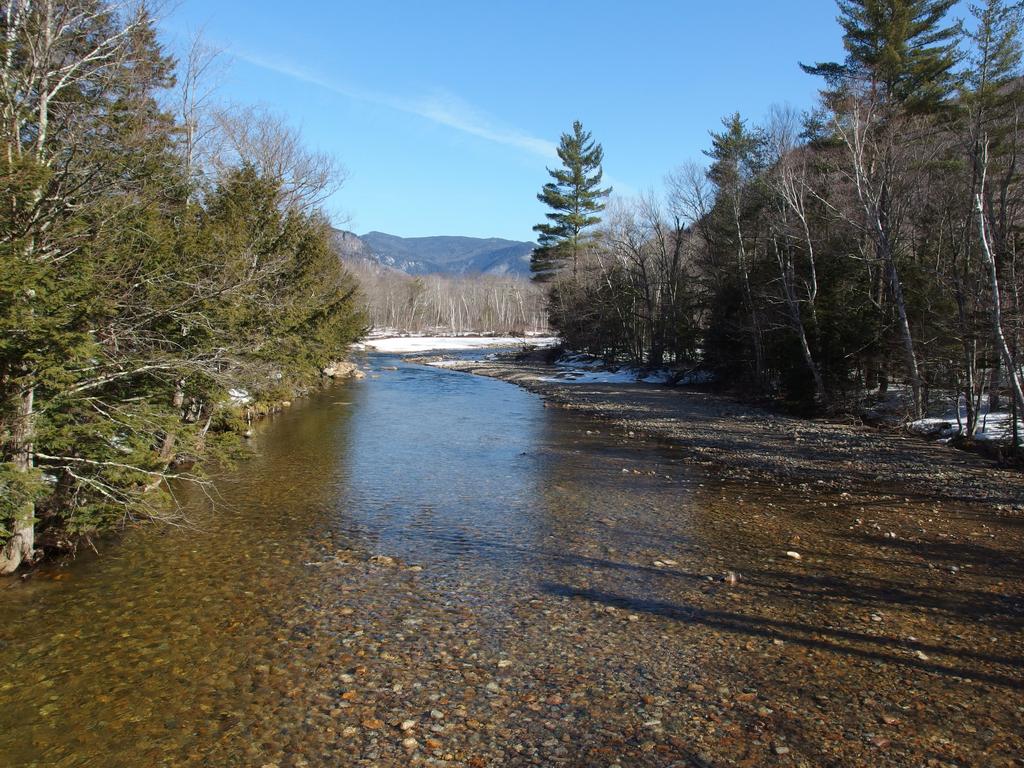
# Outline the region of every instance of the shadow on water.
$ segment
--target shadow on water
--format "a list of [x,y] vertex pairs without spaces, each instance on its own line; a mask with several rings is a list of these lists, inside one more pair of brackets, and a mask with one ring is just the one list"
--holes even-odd
[[[948,666],[920,659],[883,652],[880,648],[918,651],[1007,665],[1024,672],[1024,658],[978,653],[946,646],[901,640],[792,621],[783,621],[734,612],[710,610],[657,600],[611,593],[590,589],[581,589],[562,584],[547,583],[542,586],[544,591],[555,596],[577,598],[632,611],[640,611],[680,622],[707,626],[749,636],[781,640],[803,646],[816,648],[833,654],[855,656],[869,660],[897,664],[960,678],[971,678],[1018,690],[1024,689],[1024,680],[977,670]],[[844,644],[838,641],[849,641],[863,643],[874,648],[866,649]]]
[[[709,610],[691,605],[542,581],[538,586],[539,593],[583,599],[596,603],[757,637],[780,640],[833,653],[896,664],[962,678],[971,678],[1018,690],[1024,688],[1024,679],[950,666],[914,658],[911,654],[937,654],[962,659],[1006,666],[1024,674],[1024,656],[1013,656],[842,629],[826,625],[782,620],[734,612]],[[851,600],[873,606],[899,602],[908,608],[953,610],[959,617],[974,619],[1006,616],[1004,623],[1009,631],[1019,631],[1024,622],[1018,607],[1014,616],[1014,606],[981,592],[966,592],[961,595],[927,590],[901,590],[892,585],[871,588],[860,582],[761,570],[746,573],[743,583],[765,594],[776,592],[776,597],[802,595],[818,605],[831,599]],[[573,554],[564,548],[547,548],[533,544],[523,546],[464,534],[427,531],[418,536],[438,551],[457,558],[472,552],[474,561],[488,560],[501,563],[518,560],[540,579],[558,566],[567,566],[571,573],[593,579],[596,572],[615,575],[613,582],[621,587],[627,580],[647,591],[681,580],[691,585],[707,583],[708,574]],[[863,649],[845,643],[859,643],[868,647]],[[883,653],[882,648],[902,653]]]

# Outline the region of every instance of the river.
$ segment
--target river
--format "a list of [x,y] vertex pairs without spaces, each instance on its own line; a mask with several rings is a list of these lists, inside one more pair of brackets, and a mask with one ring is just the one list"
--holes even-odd
[[[789,508],[771,487],[731,487],[682,462],[677,451],[562,411],[511,385],[372,354],[367,380],[331,386],[258,426],[253,456],[219,475],[210,489],[179,488],[187,525],[142,525],[100,551],[4,584],[0,598],[0,766],[610,765],[691,765],[717,753],[725,766],[752,759],[834,754],[834,764],[856,764],[877,734],[863,731],[863,707],[919,721],[907,748],[916,755],[936,732],[945,734],[949,715],[931,719],[910,707],[914,689],[945,685],[949,675],[879,642],[873,625],[844,634],[835,629],[866,618],[863,600],[796,579],[784,557],[786,526],[811,521],[818,498]],[[997,656],[1004,668],[971,687],[960,715],[976,729],[964,749],[979,749],[1021,715],[990,700],[990,691],[1020,693],[1013,660]],[[934,630],[970,630],[968,617],[947,617]],[[941,606],[906,605],[914,616]],[[930,631],[917,624],[917,643]]]

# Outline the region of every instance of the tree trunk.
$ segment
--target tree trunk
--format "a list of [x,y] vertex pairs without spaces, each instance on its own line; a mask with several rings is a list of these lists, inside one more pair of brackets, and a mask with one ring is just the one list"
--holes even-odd
[[796,293],[793,259],[787,249],[785,257],[777,241],[773,239],[773,244],[782,282],[784,295],[791,323],[794,331],[798,336],[804,361],[812,375],[815,385],[817,405],[826,405],[828,400],[823,378],[811,350],[802,316],[799,300]]
[[[14,572],[23,562],[31,561],[34,551],[34,535],[35,513],[34,502],[28,501],[22,505],[14,519],[12,535],[0,551],[0,574],[8,574]],[[33,437],[34,389],[30,388],[20,399],[17,425],[13,431],[11,442],[14,449],[14,464],[17,471],[27,473],[33,468]]]
[[[171,429],[167,432],[160,450],[160,458],[163,463],[169,463],[174,456],[174,451],[176,440],[176,430]],[[179,417],[183,417],[182,409],[184,402],[184,381],[180,380],[175,383],[174,393],[172,399],[172,406]]]
[[898,325],[904,353],[904,358],[912,389],[914,418],[919,419],[923,417],[924,406],[922,380],[918,364],[902,286],[894,256],[884,236],[884,232],[879,232],[882,236],[882,244],[883,258],[890,287],[890,292],[897,310]]
[[[977,431],[978,415],[975,398],[976,382],[976,361],[977,357],[976,346],[976,341],[964,341],[964,358],[965,374],[964,389],[967,421],[964,436],[969,440],[973,440]],[[957,407],[959,416],[959,403]]]
[[1001,357],[1006,377],[1011,389],[1018,412],[1024,409],[1024,395],[1018,367],[1006,339],[1002,325],[1001,298],[997,270],[988,237],[981,194],[975,196],[975,211],[978,219],[979,233],[982,254],[989,272],[989,280],[991,292],[991,308],[993,328],[999,353]]
[[752,343],[755,359],[755,373],[758,386],[763,390],[767,390],[767,377],[765,373],[765,366],[762,336],[760,323],[750,284],[747,255],[743,239],[743,231],[738,200],[734,196],[733,205],[733,212],[734,222],[737,239],[737,258],[744,291],[744,297],[751,319],[751,331]]
[[988,392],[989,412],[995,412],[1001,407],[1002,373],[1001,358],[997,352],[997,357],[993,364]]
[[[978,355],[977,340],[973,337],[963,279],[957,271],[954,282],[957,307],[957,317],[960,329],[964,374],[963,389],[965,397],[967,413],[967,424],[963,434],[969,440],[973,440],[976,432],[982,388],[978,386],[978,376],[977,361]],[[967,272],[969,262],[965,252],[964,272]],[[959,421],[959,400],[956,407]]]

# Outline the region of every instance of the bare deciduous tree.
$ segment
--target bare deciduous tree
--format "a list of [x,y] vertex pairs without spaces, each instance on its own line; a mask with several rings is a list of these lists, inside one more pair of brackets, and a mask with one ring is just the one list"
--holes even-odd
[[305,212],[319,208],[345,183],[347,173],[335,156],[309,150],[303,142],[299,131],[262,107],[219,109],[213,116],[218,132],[218,147],[213,156],[212,163],[214,174],[219,176],[227,169],[247,164],[256,168],[261,176],[278,180],[282,189],[280,204],[283,208],[292,208]]
[[372,327],[405,332],[437,332],[454,334],[481,333],[519,334],[545,332],[548,326],[543,287],[523,278],[488,275],[459,277],[436,275],[412,276],[374,264],[353,260],[347,264],[359,281]]

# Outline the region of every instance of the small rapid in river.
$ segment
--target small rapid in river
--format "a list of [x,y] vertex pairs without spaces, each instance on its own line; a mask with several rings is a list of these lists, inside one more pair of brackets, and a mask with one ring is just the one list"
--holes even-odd
[[[917,566],[845,582],[850,571],[870,567],[868,550],[819,544],[807,563],[786,561],[793,530],[813,536],[819,507],[837,502],[808,494],[798,502],[756,482],[733,488],[681,461],[678,449],[613,431],[607,425],[555,409],[515,386],[372,354],[365,381],[334,385],[259,426],[254,456],[219,476],[210,492],[180,488],[188,526],[143,526],[66,566],[52,565],[0,591],[0,766],[618,765],[762,764],[758,760],[829,753],[835,765],[855,765],[870,753],[879,765],[902,764],[881,715],[915,723],[907,754],[918,754],[957,721],[975,729],[958,733],[967,751],[1014,748],[987,741],[994,730],[1011,735],[1021,714],[1018,656],[979,637],[1011,637],[1020,627],[1011,607],[970,616],[970,594],[924,592],[922,601],[905,598]],[[915,706],[923,691],[946,693],[955,682],[960,713],[936,716]],[[868,600],[893,604],[885,625],[867,620]],[[1016,697],[1017,709],[998,702],[1003,694]]]

